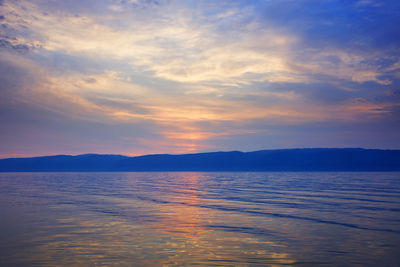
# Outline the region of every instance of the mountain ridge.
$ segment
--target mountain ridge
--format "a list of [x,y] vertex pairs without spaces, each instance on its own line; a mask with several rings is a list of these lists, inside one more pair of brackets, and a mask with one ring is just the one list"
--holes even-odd
[[227,151],[181,154],[152,154],[133,157],[115,154],[97,154],[63,155],[0,159],[0,172],[37,172],[60,171],[400,171],[400,150],[352,148],[296,148],[292,149],[259,150],[250,152],[232,151]]

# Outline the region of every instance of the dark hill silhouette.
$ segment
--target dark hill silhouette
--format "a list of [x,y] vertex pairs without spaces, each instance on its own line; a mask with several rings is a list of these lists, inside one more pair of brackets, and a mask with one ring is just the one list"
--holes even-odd
[[173,155],[165,154],[149,155],[134,157],[130,157],[119,155],[110,155],[88,154],[75,156],[63,155],[27,158],[18,158],[0,159],[0,171],[5,172],[34,171],[400,171],[400,150],[390,150],[347,148],[312,148],[308,149],[296,149],[264,150],[252,152],[244,152],[236,151]]

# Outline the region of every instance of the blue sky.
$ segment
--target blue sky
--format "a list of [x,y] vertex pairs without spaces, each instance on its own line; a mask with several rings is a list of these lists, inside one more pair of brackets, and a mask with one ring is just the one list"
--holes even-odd
[[152,153],[183,153],[228,150],[250,150],[302,147],[354,147],[400,149],[400,35],[398,30],[400,7],[399,1],[306,1],[273,0],[247,1],[100,0],[82,1],[40,0],[36,1],[2,0],[0,10],[0,157],[59,154],[110,153],[137,155]]

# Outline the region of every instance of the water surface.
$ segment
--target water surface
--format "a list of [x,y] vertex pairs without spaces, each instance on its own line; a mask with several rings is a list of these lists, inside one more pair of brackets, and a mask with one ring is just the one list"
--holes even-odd
[[0,266],[83,266],[87,265],[150,266],[174,265],[231,266],[331,265],[340,266],[362,265],[367,266],[400,266],[400,173],[206,173],[152,172],[148,173],[0,173]]

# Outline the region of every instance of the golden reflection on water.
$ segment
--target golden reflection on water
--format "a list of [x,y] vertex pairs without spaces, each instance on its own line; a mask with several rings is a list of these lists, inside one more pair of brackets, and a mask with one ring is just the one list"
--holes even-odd
[[285,246],[274,242],[264,237],[238,231],[230,231],[208,226],[217,225],[255,225],[254,217],[227,211],[222,211],[206,207],[207,204],[220,205],[227,205],[226,201],[215,198],[209,199],[203,197],[205,193],[199,184],[202,178],[201,174],[195,173],[183,173],[178,175],[181,180],[175,184],[172,191],[146,192],[150,195],[141,199],[116,196],[90,196],[86,198],[99,203],[106,203],[104,208],[118,210],[115,214],[100,213],[79,205],[72,207],[59,205],[53,209],[60,211],[55,222],[44,227],[40,236],[31,241],[37,249],[29,255],[21,255],[25,260],[25,264],[34,262],[42,266],[100,266],[107,265],[130,266],[168,266],[172,265],[231,266],[246,266],[250,263],[265,264],[272,266],[295,263],[292,256],[285,252]]
[[162,206],[161,214],[167,215],[161,220],[154,223],[153,227],[168,233],[180,235],[195,242],[205,237],[207,229],[205,229],[203,220],[208,217],[208,219],[212,218],[215,211],[209,209],[199,208],[202,202],[198,195],[198,183],[199,175],[196,173],[188,173],[181,177],[182,179],[181,183],[179,183],[175,189],[180,194],[168,195],[164,195],[162,200],[165,200],[170,203],[177,202],[186,204],[167,204]]
[[[202,196],[203,191],[199,186],[200,179],[203,177],[198,173],[186,173],[180,176],[181,181],[177,186],[176,190],[180,194],[168,195],[164,196],[169,204],[162,205],[162,209],[160,213],[167,215],[164,219],[154,223],[152,227],[164,233],[170,234],[176,237],[166,243],[167,247],[174,248],[174,252],[170,254],[167,261],[162,263],[166,265],[171,264],[178,265],[189,264],[195,264],[208,265],[213,264],[220,265],[245,265],[249,261],[263,260],[268,259],[268,263],[272,266],[276,263],[283,264],[289,264],[294,262],[287,253],[283,253],[269,252],[268,249],[279,246],[269,241],[263,241],[248,234],[240,233],[235,233],[207,228],[208,225],[219,224],[229,223],[234,224],[242,220],[241,224],[247,222],[252,218],[248,218],[227,212],[218,211],[214,209],[206,208],[207,200]],[[226,204],[213,198],[211,203],[214,205]]]

